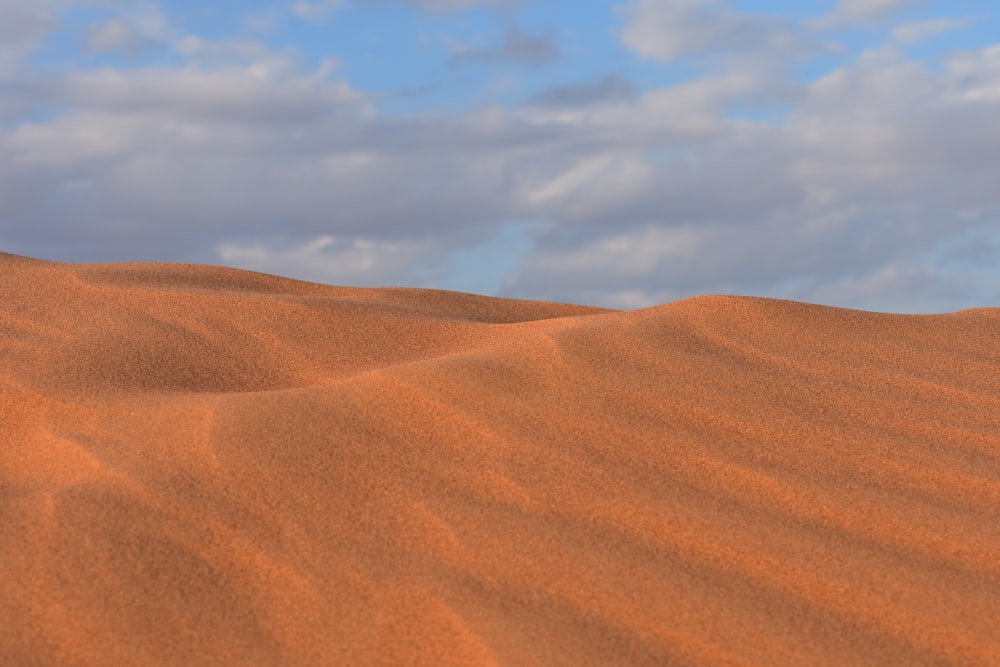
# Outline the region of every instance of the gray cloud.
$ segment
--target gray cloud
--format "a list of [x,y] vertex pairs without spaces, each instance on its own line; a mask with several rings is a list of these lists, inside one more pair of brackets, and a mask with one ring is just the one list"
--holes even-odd
[[27,3],[14,0],[1,0],[0,5],[0,43],[7,46],[20,42],[32,40],[47,33],[58,25],[58,20],[45,2]]
[[371,5],[396,3],[413,5],[423,9],[435,11],[458,11],[480,6],[507,9],[513,9],[529,2],[532,0],[361,0],[361,4],[371,4]]
[[20,42],[32,40],[46,33],[57,25],[56,18],[46,9],[26,2],[0,2],[0,42],[6,46]]
[[378,241],[360,238],[345,241],[330,235],[324,235],[301,244],[289,246],[280,240],[276,244],[264,241],[224,242],[218,246],[218,255],[223,262],[262,272],[281,274],[287,272],[288,267],[295,265],[298,278],[341,285],[393,285],[406,278],[415,263],[428,262],[442,248],[430,241]]
[[[437,248],[444,254],[451,245],[485,237],[516,209],[517,165],[526,146],[544,146],[551,132],[488,110],[453,119],[382,119],[363,95],[325,71],[301,71],[265,49],[255,62],[214,67],[144,68],[74,72],[27,92],[40,104],[59,105],[67,111],[45,121],[23,122],[0,137],[0,245],[28,254],[78,260],[127,259],[141,246],[149,259],[242,260],[259,267],[286,264],[297,273],[302,267],[294,248],[307,248],[313,257],[346,253],[355,258],[366,248],[381,248],[388,256],[417,258],[421,253],[388,252],[388,248]],[[313,244],[328,235],[338,239],[334,246]],[[270,263],[262,257],[269,243],[276,249]],[[371,275],[387,275],[375,266]]]
[[228,126],[272,124],[298,126],[325,116],[335,115],[345,107],[362,101],[364,96],[343,83],[321,82],[322,75],[288,76],[263,76],[260,69],[234,66],[216,70],[153,67],[128,70],[102,70],[76,73],[62,79],[52,90],[65,103],[78,110],[95,110],[137,118],[169,118],[175,121],[189,120],[204,125],[218,123]]
[[[882,308],[969,302],[994,296],[970,288],[992,284],[989,262],[954,261],[953,243],[960,238],[965,247],[992,248],[988,257],[996,258],[995,234],[1000,198],[991,184],[1000,178],[1000,132],[989,118],[1000,110],[996,69],[1000,50],[994,47],[954,56],[942,73],[912,62],[875,60],[837,71],[809,86],[804,98],[782,124],[750,123],[714,115],[693,149],[681,134],[659,140],[662,156],[653,151],[609,152],[604,159],[581,158],[545,189],[540,203],[551,210],[551,225],[537,234],[535,252],[508,281],[507,295],[533,294],[557,300],[574,298],[624,306],[656,302],[703,292],[757,293]],[[645,123],[638,133],[655,136],[650,92],[646,94],[629,124]],[[603,126],[602,114],[596,112],[582,122]]]
[[[310,71],[291,55],[248,41],[206,41],[165,31],[182,65],[31,76],[23,66],[16,77],[0,78],[0,109],[21,109],[0,130],[0,249],[41,257],[85,261],[147,260],[219,262],[328,282],[432,284],[442,275],[449,251],[484,243],[512,220],[524,225],[535,246],[507,280],[506,295],[637,308],[703,292],[750,293],[886,309],[955,308],[1000,297],[990,273],[1000,262],[997,235],[1000,171],[1000,46],[954,53],[937,68],[905,60],[892,49],[874,51],[810,84],[794,85],[766,70],[725,63],[696,79],[638,92],[613,77],[546,90],[524,108],[386,117],[370,96],[342,80],[335,62]],[[734,118],[730,109],[747,104],[787,104],[788,115],[766,122]],[[33,117],[27,110],[35,106],[58,111]]]
[[541,91],[532,99],[533,103],[544,106],[563,107],[578,107],[607,102],[619,102],[633,100],[638,97],[638,90],[634,84],[623,76],[616,74],[611,74],[597,80],[550,87]]
[[[41,45],[46,35],[59,25],[59,20],[53,11],[44,2],[32,3],[20,2],[16,0],[0,0],[0,84],[5,76],[16,75],[21,64],[25,57]],[[0,114],[4,113],[0,105]]]
[[453,60],[480,61],[504,61],[522,65],[539,66],[547,64],[559,58],[560,54],[554,34],[532,35],[525,32],[515,25],[506,30],[502,41],[499,45],[486,47],[460,47],[453,55]]

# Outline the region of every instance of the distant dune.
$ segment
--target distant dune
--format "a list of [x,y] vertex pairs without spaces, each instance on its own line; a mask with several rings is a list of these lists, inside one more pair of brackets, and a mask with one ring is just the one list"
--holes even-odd
[[158,264],[71,265],[0,254],[0,665],[837,665],[1000,665],[1000,308],[935,315],[889,315],[760,298],[708,296],[627,312],[427,290],[338,288],[223,268]]

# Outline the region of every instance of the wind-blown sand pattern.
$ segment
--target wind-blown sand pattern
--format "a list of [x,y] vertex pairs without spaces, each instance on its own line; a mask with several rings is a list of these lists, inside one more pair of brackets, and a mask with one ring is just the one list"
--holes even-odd
[[70,265],[0,254],[0,665],[1000,665],[1000,309],[925,316],[879,314],[758,298],[705,296],[629,313],[426,290],[336,288],[229,269],[186,265]]

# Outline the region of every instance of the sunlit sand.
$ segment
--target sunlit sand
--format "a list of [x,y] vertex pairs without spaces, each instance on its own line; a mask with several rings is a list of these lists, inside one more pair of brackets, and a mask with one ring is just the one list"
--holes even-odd
[[223,268],[164,264],[70,265],[0,254],[0,663],[6,665],[780,665],[997,664],[1000,646],[1000,308],[921,316],[880,314],[760,298],[708,296],[627,312],[427,290],[338,288]]

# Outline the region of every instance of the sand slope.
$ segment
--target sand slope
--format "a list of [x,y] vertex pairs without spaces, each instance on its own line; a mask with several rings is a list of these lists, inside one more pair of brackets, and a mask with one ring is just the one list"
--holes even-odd
[[885,315],[756,298],[704,297],[626,313],[424,290],[335,288],[228,269],[183,265],[71,265],[0,256],[0,665],[141,665],[775,665],[1000,664],[1000,309],[929,316]]

